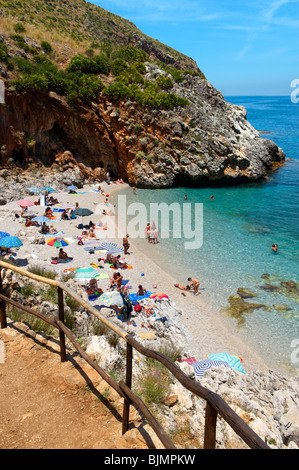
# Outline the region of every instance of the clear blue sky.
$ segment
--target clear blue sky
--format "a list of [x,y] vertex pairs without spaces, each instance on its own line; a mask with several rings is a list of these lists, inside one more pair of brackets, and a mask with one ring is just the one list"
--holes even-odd
[[159,0],[155,1],[143,0],[93,0],[91,2],[134,23],[143,33],[177,50],[194,59],[209,81],[226,96],[257,95],[289,95],[292,90],[290,86],[292,80],[299,78],[299,0]]

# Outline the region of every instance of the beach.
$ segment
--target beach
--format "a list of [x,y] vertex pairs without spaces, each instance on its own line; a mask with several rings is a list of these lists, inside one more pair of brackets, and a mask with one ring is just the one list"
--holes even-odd
[[[127,255],[121,254],[121,259],[131,265],[133,269],[118,269],[130,287],[130,293],[136,293],[139,283],[150,292],[165,293],[181,312],[179,318],[180,326],[186,333],[189,342],[185,346],[185,355],[194,357],[198,360],[204,360],[208,354],[224,352],[242,357],[245,371],[250,371],[274,369],[273,364],[266,363],[264,359],[258,355],[254,349],[242,339],[232,334],[226,324],[201,297],[199,289],[199,295],[195,296],[193,292],[184,292],[173,286],[178,281],[175,276],[175,260],[173,272],[166,272],[149,257],[147,248],[148,242],[144,239],[144,250],[136,246],[136,242],[129,237],[130,247]],[[32,243],[32,233],[37,233],[37,227],[25,227],[25,218],[16,218],[15,214],[20,214],[21,210],[16,201],[1,206],[0,217],[1,230],[17,236],[22,232],[24,244],[19,248],[10,250],[16,254],[17,264],[25,269],[29,266],[36,265],[56,272],[60,272],[79,267],[89,267],[93,263],[97,264],[99,258],[104,256],[98,253],[90,253],[83,248],[93,247],[93,241],[88,245],[79,246],[77,237],[83,232],[76,227],[82,222],[87,225],[91,219],[96,225],[100,220],[105,224],[108,220],[114,223],[114,217],[95,213],[81,220],[80,216],[73,220],[60,220],[60,212],[56,217],[56,221],[52,224],[61,235],[70,242],[64,249],[73,260],[68,263],[51,264],[51,257],[58,256],[58,248],[39,243]],[[54,197],[62,204],[73,206],[78,203],[80,207],[88,208],[93,211],[97,208],[102,207],[117,214],[117,197],[128,186],[124,184],[113,184],[101,183],[104,194],[100,194],[97,190],[97,186],[86,185],[74,194],[68,194],[68,190],[53,193]],[[109,278],[101,279],[98,284],[104,291],[108,290],[109,284],[113,271],[106,263],[99,272],[108,274]],[[29,208],[38,216],[44,213],[45,207],[37,205]],[[27,197],[25,190],[24,198],[34,201],[38,200],[38,195]],[[114,238],[106,240],[122,245],[122,239]],[[210,289],[203,279],[199,279],[201,288]],[[104,206],[108,195],[109,206]],[[54,235],[45,235],[46,241]],[[155,248],[159,251],[159,243]],[[100,240],[94,244],[98,245]]]

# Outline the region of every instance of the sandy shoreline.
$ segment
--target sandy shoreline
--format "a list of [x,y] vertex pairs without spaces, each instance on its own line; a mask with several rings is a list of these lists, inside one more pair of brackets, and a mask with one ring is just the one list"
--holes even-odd
[[[144,240],[144,251],[140,251],[133,239],[129,239],[131,246],[129,250],[130,254],[121,256],[134,268],[120,271],[123,277],[132,287],[131,292],[136,292],[138,284],[142,284],[149,291],[165,292],[183,313],[180,317],[181,325],[189,332],[190,344],[186,344],[186,352],[198,360],[205,359],[207,354],[225,352],[243,357],[245,371],[276,369],[268,364],[247,344],[231,333],[211,307],[204,302],[200,295],[196,296],[187,292],[184,297],[181,291],[174,287],[176,280],[174,273],[167,273],[156,264],[147,254],[147,240]],[[61,272],[66,269],[76,267],[88,267],[99,258],[99,254],[90,254],[77,244],[76,240],[64,248],[69,256],[73,257],[73,261],[67,264],[51,264],[50,259],[58,253],[56,248],[45,245],[26,243],[16,251],[21,266],[26,269],[27,259],[30,264],[39,264],[48,269]],[[52,194],[61,202],[74,204],[78,202],[81,207],[89,208],[94,211],[100,202],[104,203],[106,197],[97,192],[92,192],[96,187],[85,185],[77,195],[69,195],[67,191]],[[11,202],[0,208],[0,231],[6,231],[15,236],[21,230],[30,236],[31,228],[25,228],[24,219],[15,219],[14,214],[20,214],[20,209],[16,202]],[[64,237],[70,239],[81,234],[77,226],[81,221],[80,217],[75,220],[67,221],[58,221],[52,225],[65,232]],[[100,185],[109,196],[109,201],[113,204],[117,203],[117,195],[129,186],[103,183]],[[102,221],[108,220],[109,216],[104,216],[93,214],[83,219],[86,224],[91,220],[96,223]],[[99,286],[106,290],[109,285],[109,278],[99,281]],[[45,208],[35,205],[32,209],[39,215],[43,214]],[[38,196],[28,196],[24,190],[24,198],[34,201],[38,200]],[[113,271],[106,264],[102,272],[107,272],[110,278]],[[108,241],[115,242],[122,246],[122,240],[116,238]],[[12,214],[11,220],[6,218],[6,214]],[[205,280],[200,279],[202,286]],[[116,210],[112,206],[107,209]],[[153,284],[157,284],[157,288],[153,288]],[[46,239],[51,237],[46,235]]]

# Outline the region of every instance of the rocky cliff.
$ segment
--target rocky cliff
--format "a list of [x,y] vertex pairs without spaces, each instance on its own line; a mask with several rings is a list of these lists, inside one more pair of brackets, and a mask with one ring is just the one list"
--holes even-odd
[[[1,167],[7,169],[20,168],[25,171],[33,163],[37,163],[48,171],[50,167],[54,170],[64,166],[77,166],[83,179],[91,178],[96,181],[101,181],[109,170],[112,177],[119,177],[133,185],[148,188],[169,187],[178,185],[199,186],[210,184],[232,184],[262,179],[278,164],[284,160],[285,154],[271,141],[261,137],[258,131],[246,120],[246,109],[231,104],[208,82],[200,71],[180,70],[179,81],[159,62],[156,49],[155,62],[151,61],[152,49],[148,51],[148,61],[142,63],[143,73],[138,75],[140,83],[133,83],[128,90],[145,94],[155,86],[155,96],[175,97],[179,102],[171,106],[151,106],[149,99],[145,105],[130,95],[126,97],[113,96],[100,92],[91,99],[77,99],[71,103],[64,94],[57,91],[52,81],[45,90],[37,89],[19,89],[10,83],[18,75],[12,59],[17,58],[29,63],[40,60],[43,52],[37,43],[27,38],[11,40],[11,36],[1,35],[0,42],[3,46],[0,72],[5,83],[5,103],[0,104],[0,133]],[[110,73],[100,77],[106,87],[115,81],[115,77]],[[64,71],[72,58],[68,57],[65,63],[56,64],[59,78],[59,67]],[[140,51],[150,47],[150,43],[143,38],[140,45]],[[135,66],[130,63],[131,72]],[[92,80],[98,80],[93,73]],[[23,73],[26,67],[22,62]],[[160,87],[157,95],[158,82]]]

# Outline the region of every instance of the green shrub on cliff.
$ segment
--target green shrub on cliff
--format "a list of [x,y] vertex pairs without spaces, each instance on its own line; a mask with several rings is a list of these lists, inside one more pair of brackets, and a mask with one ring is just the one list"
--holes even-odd
[[8,59],[8,50],[6,45],[0,42],[0,62],[2,62],[7,63]]
[[68,72],[80,72],[86,74],[98,74],[102,73],[107,75],[109,71],[108,60],[104,53],[96,56],[92,57],[77,56],[72,58],[69,65],[67,69]]
[[147,61],[149,58],[148,54],[143,51],[136,48],[130,45],[126,46],[120,47],[116,50],[112,52],[111,56],[112,60],[117,59],[122,59],[130,64]]

